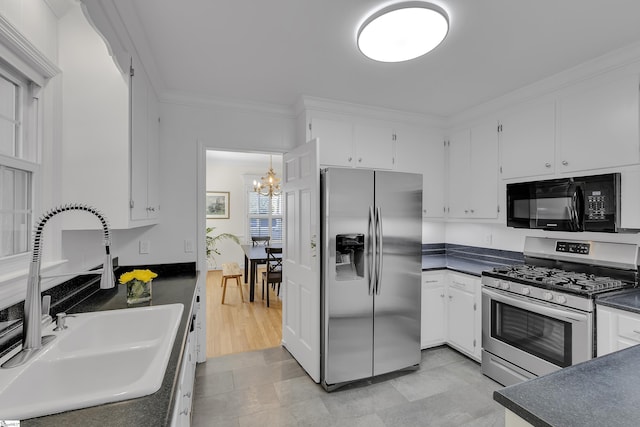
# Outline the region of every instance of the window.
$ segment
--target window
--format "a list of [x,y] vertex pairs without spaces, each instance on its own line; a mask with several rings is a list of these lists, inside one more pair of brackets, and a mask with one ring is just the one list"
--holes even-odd
[[252,236],[271,236],[271,241],[276,242],[282,242],[283,223],[282,208],[282,195],[270,197],[259,194],[254,191],[251,185],[247,187],[248,213],[248,240]]
[[38,166],[35,162],[35,141],[28,139],[27,127],[36,124],[29,120],[37,117],[37,99],[29,100],[28,95],[30,88],[27,80],[0,63],[0,259],[30,251],[29,240],[32,222],[33,176]]

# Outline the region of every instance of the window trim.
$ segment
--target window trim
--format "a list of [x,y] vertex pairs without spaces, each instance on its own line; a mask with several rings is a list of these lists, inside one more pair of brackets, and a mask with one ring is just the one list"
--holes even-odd
[[[260,180],[260,176],[256,175],[244,175],[245,183],[245,189],[244,193],[245,197],[245,227],[247,243],[251,243],[251,225],[250,218],[273,219],[280,219],[283,225],[281,234],[284,235],[284,212],[278,215],[274,214],[267,214],[251,215],[249,207],[250,199],[249,195],[254,192],[253,185],[253,180]],[[269,224],[270,232],[270,236],[273,228],[271,223]],[[280,240],[274,240],[274,242],[281,243],[282,239]],[[280,202],[284,205],[283,198]],[[281,199],[284,195],[280,195]]]
[[51,78],[61,73],[61,69],[36,47],[0,13],[0,72],[3,77],[18,86],[18,110],[15,118],[19,122],[15,156],[26,156],[26,159],[0,154],[0,163],[11,168],[23,170],[31,173],[31,222],[28,226],[29,235],[27,252],[7,256],[0,259],[0,295],[9,292],[20,294],[23,284],[19,279],[26,276],[32,243],[30,237],[42,193],[40,182],[42,170],[42,138],[44,126],[44,117],[43,106],[40,97],[43,88]]

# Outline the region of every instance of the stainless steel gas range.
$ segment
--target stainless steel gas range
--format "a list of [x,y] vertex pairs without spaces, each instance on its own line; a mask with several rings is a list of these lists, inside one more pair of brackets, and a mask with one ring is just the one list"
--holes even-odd
[[540,376],[592,358],[596,356],[595,329],[595,298],[601,294],[637,285],[637,276],[639,260],[638,246],[634,244],[527,237],[524,248],[525,264],[496,268],[482,273],[482,372],[503,385],[509,385]]

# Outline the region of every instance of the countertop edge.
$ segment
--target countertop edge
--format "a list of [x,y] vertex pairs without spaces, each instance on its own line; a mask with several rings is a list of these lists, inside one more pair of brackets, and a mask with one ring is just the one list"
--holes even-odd
[[633,313],[640,314],[640,288],[633,288],[616,292],[610,295],[606,295],[595,300],[597,306],[604,306]]
[[[637,404],[638,387],[640,375],[640,345],[636,345],[565,368],[534,379],[513,385],[494,391],[494,400],[535,427],[550,427],[573,426],[596,427],[607,425],[626,427],[636,427],[640,418],[640,410]],[[597,404],[585,406],[585,402],[597,402]],[[604,406],[608,411],[601,411]]]
[[524,407],[512,401],[512,400],[500,393],[500,389],[493,392],[493,400],[500,404],[504,407],[535,427],[554,427],[528,410]]
[[[184,351],[188,336],[192,310],[195,306],[197,286],[200,272],[196,271],[188,275],[181,274],[154,279],[154,292],[152,302],[158,305],[181,303],[184,307],[164,377],[159,390],[155,393],[137,398],[84,408],[30,419],[22,420],[20,425],[24,427],[41,426],[77,425],[90,426],[119,426],[123,425],[152,426],[169,426],[171,422]],[[123,300],[126,304],[126,287],[117,285],[115,289],[90,299],[69,313],[79,312],[102,311],[123,308]],[[175,288],[168,289],[164,293],[173,294],[161,296],[156,282],[174,282]],[[173,283],[165,283],[167,287]]]

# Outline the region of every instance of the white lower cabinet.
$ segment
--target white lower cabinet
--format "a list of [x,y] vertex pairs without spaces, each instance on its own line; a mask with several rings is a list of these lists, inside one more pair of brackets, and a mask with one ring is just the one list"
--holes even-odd
[[445,343],[479,362],[481,357],[481,292],[480,277],[449,271],[422,272],[422,321],[421,348],[427,348]]
[[480,356],[481,338],[478,333],[479,329],[478,324],[480,309],[477,296],[480,292],[480,279],[476,277],[464,274],[448,272],[447,297],[447,343],[453,347],[475,359],[480,361]]
[[192,403],[195,378],[196,361],[197,337],[195,332],[196,328],[196,315],[192,314],[189,327],[189,333],[181,365],[178,386],[176,390],[171,427],[187,427],[191,425]]
[[596,310],[597,326],[597,356],[601,356],[607,354],[639,344],[640,344],[640,314],[604,306],[598,305]]
[[446,297],[445,276],[444,272],[422,272],[422,305],[421,328],[421,348],[426,348],[440,345],[445,343],[445,301]]

